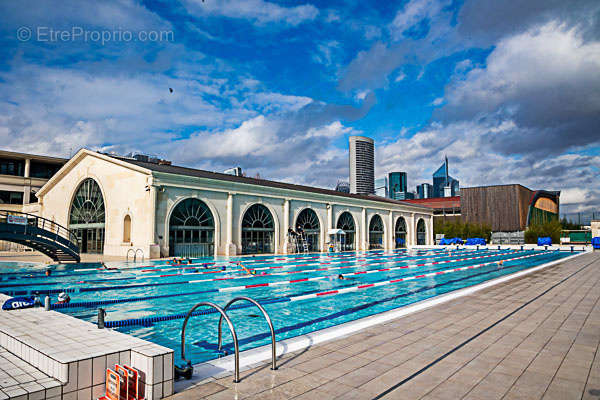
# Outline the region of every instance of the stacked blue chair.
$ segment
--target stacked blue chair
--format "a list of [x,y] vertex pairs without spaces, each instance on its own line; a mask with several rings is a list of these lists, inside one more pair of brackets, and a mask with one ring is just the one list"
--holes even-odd
[[481,238],[468,238],[465,244],[466,245],[486,245],[486,243],[485,239]]
[[549,237],[538,237],[537,245],[540,246],[551,246],[552,244],[552,239]]
[[594,249],[600,249],[600,237],[593,237],[591,241],[591,243]]
[[463,240],[460,238],[457,237],[453,238],[447,238],[449,239],[444,238],[440,239],[440,245],[454,245],[463,244]]

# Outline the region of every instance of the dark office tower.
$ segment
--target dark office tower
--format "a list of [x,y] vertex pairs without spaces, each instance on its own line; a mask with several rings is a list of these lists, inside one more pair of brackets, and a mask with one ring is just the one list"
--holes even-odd
[[388,176],[388,188],[389,197],[397,200],[406,198],[406,194],[403,194],[407,192],[407,172],[391,172]]
[[444,163],[433,175],[433,198],[446,197],[450,197],[459,195],[459,181],[451,177],[448,172],[448,160],[446,156]]
[[374,180],[374,142],[371,138],[360,136],[350,136],[349,140],[350,158],[349,156],[350,178],[350,193],[367,195],[375,193]]
[[417,195],[419,199],[425,199],[433,197],[433,187],[431,184],[427,183],[423,183],[417,186]]

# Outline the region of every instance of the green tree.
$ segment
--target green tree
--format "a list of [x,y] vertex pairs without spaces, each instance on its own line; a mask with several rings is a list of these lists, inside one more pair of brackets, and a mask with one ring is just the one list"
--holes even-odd
[[525,242],[529,244],[536,244],[538,238],[543,237],[550,237],[553,243],[560,244],[560,235],[563,228],[562,223],[557,220],[553,220],[540,225],[530,225],[525,232]]

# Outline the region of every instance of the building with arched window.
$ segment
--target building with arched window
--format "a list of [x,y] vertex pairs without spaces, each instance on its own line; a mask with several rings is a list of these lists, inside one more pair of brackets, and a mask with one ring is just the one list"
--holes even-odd
[[[327,249],[328,231],[334,227],[345,231],[344,250],[365,250],[371,248],[391,249],[396,248],[398,235],[402,234],[405,246],[417,245],[417,240],[428,245],[433,244],[432,210],[426,207],[374,196],[344,193],[331,190],[181,167],[158,160],[112,156],[83,149],[70,159],[37,193],[39,201],[37,213],[76,232],[82,251],[123,257],[132,249],[141,249],[147,258],[173,256],[188,257],[289,252],[294,246],[288,246],[288,230],[302,229],[311,252]],[[425,227],[417,236],[417,223]],[[398,226],[398,219],[403,220],[402,231]]]

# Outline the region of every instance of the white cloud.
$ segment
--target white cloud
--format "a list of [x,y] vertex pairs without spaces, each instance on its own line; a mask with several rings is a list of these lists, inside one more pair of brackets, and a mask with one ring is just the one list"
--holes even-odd
[[443,97],[439,97],[435,99],[434,99],[431,104],[435,106],[439,106],[439,105],[443,104],[444,100],[444,98]]
[[410,190],[422,182],[432,182],[431,174],[442,164],[445,154],[450,158],[450,175],[459,179],[462,187],[485,185],[519,183],[532,189],[561,190],[561,212],[597,207],[600,202],[600,191],[596,178],[598,173],[595,166],[600,165],[600,156],[588,156],[576,154],[566,154],[555,157],[538,159],[534,161],[522,157],[505,155],[495,151],[489,139],[490,135],[505,135],[515,129],[515,124],[509,120],[499,124],[482,121],[461,121],[448,124],[434,123],[410,137],[400,137],[393,142],[376,145],[376,170],[385,172],[395,170],[408,172]]
[[305,138],[320,137],[335,138],[345,134],[349,134],[353,132],[352,128],[343,126],[340,121],[335,121],[331,123],[331,124],[319,127],[309,129]]
[[364,100],[369,93],[370,92],[367,90],[356,92],[355,99],[360,100]]
[[296,96],[270,92],[260,92],[251,96],[249,102],[259,107],[262,112],[282,112],[296,111],[309,104],[313,101],[311,98],[303,96]]
[[[566,94],[577,92],[577,104],[561,103],[561,107],[568,109],[579,106],[584,110],[600,110],[600,73],[600,41],[584,42],[576,29],[572,28],[567,29],[556,23],[550,23],[540,27],[505,39],[499,42],[488,58],[486,67],[471,70],[464,79],[459,79],[450,87],[446,96],[448,103],[463,108],[485,111],[493,111],[507,102],[527,100],[541,104],[560,98]],[[557,92],[548,97],[548,88],[556,88]],[[559,93],[562,88],[567,93]]]
[[56,29],[65,29],[76,26],[86,29],[99,27],[135,31],[169,27],[171,25],[138,2],[133,0],[109,0],[88,2],[84,4],[79,0],[61,0],[59,7],[53,0],[20,0],[18,6],[13,2],[9,1],[0,3],[0,10],[4,26],[14,28],[24,25],[33,29],[41,26]]
[[405,79],[406,78],[406,74],[402,71],[399,71],[397,75],[394,80],[395,82],[399,82]]
[[315,62],[322,64],[326,66],[330,66],[339,63],[336,59],[335,54],[340,48],[340,43],[334,39],[329,41],[322,42],[317,45],[317,51],[312,57]]
[[582,202],[590,196],[590,191],[586,189],[580,188],[568,188],[561,192],[560,200],[561,204],[565,205],[570,204],[577,204]]
[[442,9],[450,3],[449,1],[433,0],[411,0],[401,9],[397,13],[394,19],[390,25],[390,29],[394,37],[397,38],[402,37],[402,33],[415,25],[425,18],[430,18],[440,13]]
[[230,18],[247,19],[258,25],[265,25],[271,23],[281,23],[293,26],[299,25],[304,22],[314,20],[320,12],[314,5],[306,4],[290,7],[283,7],[271,2],[260,0],[222,0],[216,1],[186,0],[185,3],[189,11],[196,15],[226,16]]

